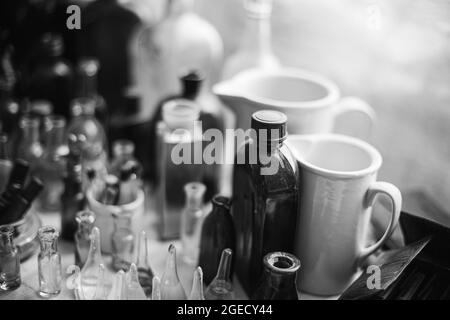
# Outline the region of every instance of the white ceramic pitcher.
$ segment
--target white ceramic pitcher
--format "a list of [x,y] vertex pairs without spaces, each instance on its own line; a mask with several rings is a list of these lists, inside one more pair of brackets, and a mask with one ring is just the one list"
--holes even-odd
[[[352,113],[361,113],[367,121],[361,124],[366,137],[370,135],[375,116],[374,110],[364,101],[355,97],[349,97],[341,98],[339,89],[332,81],[318,74],[299,69],[289,68],[279,68],[277,69],[251,69],[241,72],[231,79],[217,84],[213,88],[214,93],[218,95],[224,103],[228,105],[236,114],[237,122],[236,127],[246,129],[250,128],[251,115],[255,112],[262,109],[270,109],[284,112],[288,117],[288,130],[290,134],[305,134],[333,132],[335,121],[340,115]],[[361,128],[357,128],[359,133]]]
[[[369,144],[361,140],[347,136],[332,134],[318,134],[316,135],[292,135],[288,137],[286,144],[298,162],[300,177],[298,222],[296,231],[295,252],[302,264],[298,280],[300,290],[317,295],[336,295],[341,293],[354,279],[362,262],[371,254],[381,247],[394,231],[399,218],[402,201],[400,191],[390,183],[377,181],[377,173],[382,163],[382,158],[379,152]],[[373,202],[380,193],[386,195],[392,202],[392,214],[390,222],[383,236],[373,246],[366,243]]]

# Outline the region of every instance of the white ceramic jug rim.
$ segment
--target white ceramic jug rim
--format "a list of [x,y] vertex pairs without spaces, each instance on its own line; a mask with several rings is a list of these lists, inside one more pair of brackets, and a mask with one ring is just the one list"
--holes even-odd
[[[297,68],[289,67],[282,67],[280,68],[270,69],[254,68],[245,70],[240,72],[230,79],[217,84],[213,88],[213,92],[218,95],[227,96],[234,96],[239,97],[267,106],[273,106],[281,108],[315,108],[328,107],[338,101],[340,97],[340,91],[338,87],[335,83],[324,76],[317,73]],[[327,93],[324,97],[315,100],[293,101],[289,101],[260,97],[250,93],[240,91],[242,87],[238,84],[254,79],[264,77],[283,77],[300,79],[315,83],[315,84],[324,88]]]
[[93,205],[97,208],[107,208],[108,212],[113,213],[131,212],[134,211],[141,206],[145,199],[145,195],[143,190],[138,190],[135,201],[121,205],[107,205],[100,202],[95,198],[94,194],[91,188],[86,191],[86,196],[90,205]]
[[[378,171],[382,164],[382,157],[377,149],[365,141],[349,136],[338,134],[313,134],[309,135],[289,135],[286,141],[286,144],[289,148],[295,159],[299,162],[301,166],[319,175],[331,178],[346,178],[348,179],[362,177]],[[298,155],[291,144],[294,140],[299,140],[312,143],[320,141],[334,141],[355,146],[363,150],[369,154],[371,161],[370,165],[363,169],[352,171],[343,171],[326,169],[315,165]]]

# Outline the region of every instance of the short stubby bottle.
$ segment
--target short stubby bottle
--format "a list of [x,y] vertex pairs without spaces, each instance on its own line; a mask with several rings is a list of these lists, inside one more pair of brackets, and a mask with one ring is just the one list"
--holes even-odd
[[61,257],[58,251],[58,242],[59,232],[53,226],[44,226],[39,229],[38,234],[40,245],[40,252],[38,256],[39,287],[39,293],[42,297],[47,298],[58,295],[61,290],[62,276],[61,261]]
[[17,288],[21,285],[20,262],[20,256],[16,247],[13,242],[13,227],[4,225],[6,226],[0,226],[0,290],[12,290]]
[[279,251],[292,252],[293,248],[297,215],[298,195],[297,165],[284,143],[287,136],[286,127],[287,118],[283,113],[276,111],[262,110],[252,114],[251,131],[251,136],[248,140],[239,150],[236,156],[234,170],[232,215],[234,220],[236,235],[236,259],[235,270],[240,281],[247,294],[251,295],[260,276],[263,268],[263,258],[267,253]]

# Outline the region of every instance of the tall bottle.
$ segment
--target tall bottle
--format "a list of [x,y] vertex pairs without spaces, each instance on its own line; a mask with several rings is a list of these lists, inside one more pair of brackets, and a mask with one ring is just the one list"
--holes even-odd
[[300,267],[300,261],[292,254],[281,252],[268,253],[264,258],[264,271],[255,291],[251,298],[254,300],[298,300],[298,294],[296,286],[296,279],[297,273]]
[[8,144],[8,137],[5,133],[1,133],[0,136],[0,193],[4,191],[7,185],[7,182],[12,169],[13,164],[10,158]]
[[93,58],[84,58],[79,61],[76,71],[77,87],[75,94],[75,97],[82,98],[92,98],[95,102],[95,115],[96,117],[105,129],[107,132],[108,126],[108,112],[106,102],[102,95],[100,95],[97,89],[97,84],[98,76],[100,65],[98,60]]
[[51,116],[46,119],[46,145],[42,156],[38,162],[35,174],[44,182],[44,189],[39,198],[39,207],[41,211],[58,211],[61,207],[61,195],[64,189],[63,174],[66,168],[63,149],[65,124],[66,122],[62,116]]
[[247,294],[251,295],[261,274],[263,257],[268,253],[277,251],[292,252],[295,232],[297,205],[297,178],[298,170],[295,161],[284,143],[287,136],[286,129],[287,118],[282,112],[262,110],[253,114],[251,124],[252,136],[239,150],[236,157],[234,169],[232,216],[233,216],[236,233],[236,272]]
[[165,18],[153,27],[144,29],[138,38],[141,56],[136,62],[135,77],[139,92],[142,97],[141,106],[141,119],[150,119],[154,113],[158,101],[165,97],[180,92],[178,77],[183,70],[198,70],[206,75],[210,85],[218,81],[223,57],[223,45],[221,37],[215,28],[208,22],[193,12],[194,0],[166,0]]
[[13,239],[13,235],[14,231],[12,227],[8,226],[0,226],[0,290],[6,291],[11,290],[18,288],[21,284],[20,263],[20,256],[17,248],[14,244]]
[[36,118],[28,116],[23,116],[20,121],[19,127],[20,127],[21,134],[19,142],[17,146],[15,157],[19,159],[22,159],[28,162],[33,172],[35,170],[39,159],[43,153],[43,149],[42,145],[40,141],[39,130],[39,120]]
[[[206,285],[210,283],[216,275],[216,271],[219,265],[222,252],[224,249],[229,248],[234,251],[235,249],[235,232],[232,218],[230,212],[231,200],[226,197],[218,195],[213,198],[212,203],[213,207],[211,212],[206,217],[203,223],[200,241],[200,251],[198,265],[202,267],[204,280]],[[230,271],[232,277],[233,271],[233,264]]]
[[216,276],[209,285],[206,290],[205,295],[206,300],[234,300],[235,296],[230,274],[232,262],[233,251],[228,248],[224,250],[223,249],[220,261]]
[[97,288],[98,282],[102,275],[99,271],[100,265],[103,264],[103,261],[101,253],[100,240],[100,231],[97,227],[93,227],[91,234],[91,239],[89,251],[87,259],[81,271],[81,287],[83,291],[84,295],[87,300],[92,300],[95,295]]
[[40,252],[38,256],[39,291],[39,294],[43,297],[47,298],[58,295],[61,290],[62,275],[61,264],[61,257],[58,251],[58,246],[57,246],[59,234],[55,228],[50,226],[44,226],[39,229],[38,235],[40,243]]
[[[181,216],[182,210],[184,209],[185,199],[183,191],[183,186],[188,183],[194,181],[202,181],[206,166],[201,161],[202,151],[202,134],[197,121],[199,114],[198,106],[190,101],[181,99],[168,102],[163,107],[163,121],[159,123],[158,128],[157,148],[158,152],[157,165],[157,169],[160,173],[160,178],[155,188],[157,197],[156,199],[158,212],[161,216],[161,237],[165,239],[179,238]],[[180,159],[180,157],[172,158],[172,155],[180,155],[180,149],[186,151],[184,158]],[[200,156],[200,164],[195,164],[193,156]]]
[[86,205],[86,199],[83,191],[81,162],[79,160],[78,163],[67,163],[67,172],[64,178],[64,190],[61,196],[61,235],[63,239],[73,241],[77,228],[76,216],[78,212],[84,209]]
[[162,277],[160,286],[161,296],[162,300],[186,300],[186,294],[183,288],[179,279],[177,270],[176,251],[175,246],[171,244],[168,251],[168,255],[166,259],[166,264],[164,272]]
[[272,53],[271,36],[271,22],[272,4],[273,0],[243,0],[247,18],[240,46],[235,53],[228,58],[225,64],[223,72],[223,78],[228,79],[243,70],[253,68],[276,68],[280,66],[279,59]]
[[181,217],[181,231],[180,229],[182,248],[182,252],[183,260],[187,263],[193,265],[197,264],[200,244],[200,235],[203,222],[205,215],[203,209],[203,198],[206,188],[202,183],[196,182],[192,182],[185,185],[184,189],[186,197],[186,205]]
[[152,284],[153,282],[154,274],[150,264],[149,257],[148,239],[145,231],[141,231],[139,235],[138,245],[137,252],[137,260],[136,262],[139,280],[139,282],[145,293],[148,298],[151,298],[153,288]]
[[131,215],[121,213],[117,214],[113,214],[114,220],[114,229],[111,238],[112,260],[112,266],[115,271],[123,270],[128,271],[130,266],[133,261],[134,244],[135,240],[134,234],[132,230],[132,226]]
[[73,71],[70,63],[63,58],[64,48],[63,40],[59,34],[49,33],[45,33],[40,40],[40,46],[41,54],[35,66],[32,67],[29,86],[28,90],[28,94],[31,99],[44,99],[50,101],[54,108],[54,113],[64,116],[67,120],[70,115],[70,101],[73,95]]
[[95,169],[99,177],[103,176],[106,172],[106,160],[107,156],[106,151],[106,137],[104,129],[97,119],[95,117],[95,101],[91,98],[78,98],[73,100],[71,104],[73,117],[67,129],[67,139],[74,139],[79,142],[71,152],[81,155],[82,159],[83,170],[90,168]]
[[95,221],[95,213],[89,210],[84,210],[78,212],[76,216],[76,221],[78,225],[77,230],[75,234],[75,263],[78,267],[82,268],[87,260],[90,248],[91,239],[90,237]]

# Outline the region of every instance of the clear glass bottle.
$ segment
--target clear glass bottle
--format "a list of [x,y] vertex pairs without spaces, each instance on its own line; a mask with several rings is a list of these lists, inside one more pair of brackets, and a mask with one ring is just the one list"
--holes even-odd
[[28,162],[33,173],[38,163],[39,158],[43,155],[43,149],[42,145],[40,141],[39,132],[39,119],[27,115],[22,117],[20,121],[19,126],[21,132],[20,139],[16,151],[15,158],[22,159]]
[[191,300],[205,300],[204,294],[203,291],[203,274],[202,269],[201,267],[197,267],[194,272],[193,283],[191,292],[188,299]]
[[145,293],[148,298],[150,298],[152,294],[152,286],[154,275],[154,273],[150,265],[148,247],[148,239],[145,231],[141,231],[139,235],[138,245],[137,252],[137,258],[136,262],[138,273],[139,278],[139,282]]
[[100,279],[101,274],[99,272],[99,268],[103,261],[101,253],[100,240],[100,231],[96,226],[92,230],[90,238],[91,239],[89,253],[86,261],[81,271],[81,287],[83,291],[84,295],[87,300],[92,300],[94,297],[97,290],[97,285]]
[[6,134],[2,133],[0,135],[0,193],[4,191],[7,185],[8,180],[12,169],[13,164],[10,158],[8,144],[8,137]]
[[39,294],[43,297],[47,298],[58,295],[61,290],[62,273],[61,266],[61,257],[58,251],[58,240],[59,234],[55,227],[49,226],[44,226],[39,229],[38,234],[40,245],[40,252],[38,256],[39,287]]
[[203,198],[206,188],[204,184],[197,182],[192,182],[185,185],[184,188],[186,199],[186,204],[181,217],[181,228],[180,232],[181,236],[182,252],[183,260],[188,264],[194,265],[197,264],[199,251],[201,229],[205,214],[203,210]]
[[67,172],[64,178],[64,190],[61,196],[61,237],[66,240],[73,241],[77,228],[76,216],[78,212],[85,209],[86,203],[85,195],[83,191],[82,176],[82,167],[80,162],[67,163]]
[[283,113],[276,111],[261,110],[253,114],[251,124],[254,134],[238,151],[234,167],[233,192],[232,214],[236,233],[236,257],[235,270],[244,289],[249,296],[253,292],[263,270],[263,258],[267,253],[279,251],[292,252],[293,249],[297,216],[298,194],[297,165],[290,152],[284,142],[287,136],[286,128],[287,124],[287,118]]
[[[234,251],[235,247],[235,234],[233,220],[230,211],[231,202],[230,198],[218,195],[213,198],[212,203],[213,207],[211,212],[206,217],[203,223],[200,240],[200,249],[198,265],[202,267],[205,284],[208,285],[215,277],[223,249],[229,248]],[[233,276],[233,264],[230,273]]]
[[276,68],[280,66],[279,59],[272,53],[271,36],[271,17],[273,0],[243,0],[247,18],[243,33],[242,39],[239,47],[236,52],[229,57],[226,62],[223,71],[223,79],[228,79],[243,70],[257,67],[260,68]]
[[176,252],[175,245],[171,244],[168,251],[168,255],[166,259],[166,264],[165,269],[163,275],[161,279],[161,288],[160,286],[162,300],[185,300],[187,297],[184,288],[183,288],[178,276],[177,267]]
[[100,65],[98,60],[94,58],[82,58],[78,63],[76,72],[77,82],[77,87],[75,95],[76,97],[85,98],[92,98],[95,102],[95,115],[96,117],[105,129],[107,132],[108,124],[108,112],[106,102],[104,98],[99,93],[97,89],[97,84],[98,76]]
[[194,0],[168,0],[164,18],[154,26],[145,28],[137,38],[140,56],[134,63],[135,81],[138,85],[138,91],[142,97],[141,104],[141,118],[149,120],[154,113],[158,102],[165,97],[180,92],[179,74],[186,70],[198,70],[204,74],[211,84],[216,83],[219,79],[223,56],[223,44],[220,35],[212,25],[193,11]]
[[75,264],[81,268],[82,268],[87,260],[91,244],[91,233],[94,226],[95,220],[95,213],[89,210],[84,210],[78,212],[75,219],[78,225],[77,230],[75,234]]
[[54,113],[63,116],[68,119],[70,115],[70,111],[69,107],[71,98],[73,94],[73,71],[70,63],[63,58],[64,50],[64,43],[62,38],[59,34],[51,33],[45,33],[40,40],[41,56],[36,60],[36,64],[32,69],[30,77],[30,84],[28,90],[28,95],[32,100],[43,99],[50,101],[54,108]]
[[0,226],[0,289],[5,291],[9,290],[13,290],[17,288],[21,285],[20,262],[20,256],[17,248],[14,244],[13,239],[13,235],[14,229],[10,226]]
[[123,270],[128,271],[133,259],[134,246],[135,238],[132,229],[132,221],[130,215],[122,214],[113,214],[114,222],[114,228],[111,239],[112,257],[112,266],[115,271]]
[[44,189],[39,198],[39,209],[42,211],[58,211],[61,207],[61,196],[64,190],[63,175],[66,167],[65,160],[63,156],[63,149],[65,124],[66,122],[62,116],[51,116],[46,119],[46,143],[43,156],[39,159],[35,173],[44,183]]
[[[170,101],[163,106],[163,121],[159,123],[158,127],[157,150],[157,169],[160,174],[159,181],[155,187],[157,211],[160,215],[161,228],[160,229],[160,235],[162,239],[175,239],[179,237],[180,231],[181,216],[185,203],[185,196],[183,190],[184,185],[193,181],[202,181],[206,165],[202,164],[202,158],[199,165],[194,163],[193,155],[202,156],[202,152],[195,152],[202,149],[202,136],[201,129],[197,121],[199,114],[199,110],[198,106],[190,101],[181,99]],[[190,150],[190,154],[189,159],[172,158],[173,154],[178,155],[183,149]]]
[[72,143],[73,148],[72,148],[71,152],[81,155],[82,159],[83,170],[90,168],[95,169],[99,177],[106,175],[106,167],[107,155],[106,150],[107,142],[104,129],[100,123],[95,117],[95,100],[91,98],[78,98],[73,100],[71,104],[72,117],[73,117],[67,129],[67,139],[77,141],[77,143]]
[[220,261],[216,276],[206,289],[205,296],[206,300],[233,300],[235,297],[234,291],[230,275],[232,260],[233,253],[231,249],[228,248],[224,250],[223,249]]
[[127,274],[127,300],[147,300],[146,294],[140,284],[139,278],[138,271],[136,264],[132,263],[129,270]]
[[254,300],[298,300],[298,294],[296,284],[296,279],[297,273],[300,267],[300,261],[292,254],[281,252],[268,253],[264,258],[264,269],[263,274],[254,292],[251,297]]

